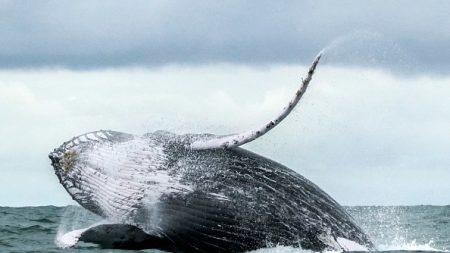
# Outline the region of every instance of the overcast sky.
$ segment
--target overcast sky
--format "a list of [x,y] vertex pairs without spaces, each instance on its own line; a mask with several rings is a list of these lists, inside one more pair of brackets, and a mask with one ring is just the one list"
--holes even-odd
[[41,1],[18,1],[0,0],[0,66],[7,68],[58,66],[73,68],[102,68],[116,66],[158,66],[171,63],[198,64],[223,62],[249,64],[282,64],[305,63],[320,50],[325,47],[334,47],[330,56],[333,64],[381,66],[403,71],[412,71],[449,73],[450,51],[448,47],[450,38],[449,1],[414,1],[413,5],[410,0],[383,1],[358,1],[354,0],[332,1],[260,1],[256,4],[251,1],[140,1]]
[[160,129],[181,133],[192,132],[230,133],[245,130],[266,121],[282,108],[296,89],[310,62],[321,49],[326,49],[324,58],[306,95],[294,113],[269,134],[245,147],[287,165],[316,183],[342,204],[356,205],[437,204],[450,204],[450,99],[450,34],[449,1],[331,1],[291,1],[277,2],[209,1],[132,1],[45,1],[41,2],[0,0],[0,205],[62,205],[74,203],[59,184],[47,157],[48,152],[75,135],[99,129],[109,129],[139,134]]

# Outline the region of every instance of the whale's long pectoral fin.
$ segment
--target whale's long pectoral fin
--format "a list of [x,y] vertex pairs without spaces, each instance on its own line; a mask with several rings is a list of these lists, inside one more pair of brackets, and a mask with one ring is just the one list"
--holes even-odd
[[59,245],[64,248],[73,247],[79,242],[93,243],[98,245],[102,248],[111,249],[129,249],[133,250],[148,249],[170,250],[174,249],[172,243],[168,238],[147,234],[139,228],[135,226],[124,224],[102,224],[89,228],[72,231],[62,236],[59,242]]
[[196,140],[189,144],[187,148],[194,150],[216,149],[221,148],[230,148],[237,147],[244,144],[252,141],[258,138],[266,133],[272,129],[282,121],[294,108],[305,92],[307,88],[322,55],[322,52],[318,54],[318,55],[312,64],[309,70],[306,78],[302,79],[302,83],[300,88],[297,91],[294,97],[278,116],[274,119],[263,125],[253,129],[241,133],[223,136],[218,136]]

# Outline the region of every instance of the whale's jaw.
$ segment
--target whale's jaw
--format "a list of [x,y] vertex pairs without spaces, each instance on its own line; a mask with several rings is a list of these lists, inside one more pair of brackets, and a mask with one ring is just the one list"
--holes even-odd
[[96,131],[76,137],[58,147],[49,154],[52,165],[60,182],[73,199],[88,210],[115,222],[125,222],[134,224],[137,216],[153,208],[152,205],[158,203],[161,195],[177,192],[187,192],[191,190],[189,186],[180,183],[178,178],[168,171],[168,158],[163,146],[167,144],[162,134],[149,134],[141,136],[111,131]]

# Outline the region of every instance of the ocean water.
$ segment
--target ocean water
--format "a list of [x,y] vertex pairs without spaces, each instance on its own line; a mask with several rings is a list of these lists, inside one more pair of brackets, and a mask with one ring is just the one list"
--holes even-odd
[[[347,207],[347,209],[357,222],[372,238],[380,252],[450,252],[450,206],[398,206],[382,207],[374,206],[372,207]],[[69,253],[78,252],[82,253],[93,252],[132,252],[121,250],[106,250],[98,249],[94,244],[79,244],[75,248],[65,249],[59,248],[55,241],[56,237],[71,230],[83,228],[98,222],[99,218],[91,214],[80,207],[76,206],[60,207],[46,206],[44,207],[22,207],[18,208],[0,207],[0,252],[62,252]],[[306,251],[289,247],[276,247],[269,249],[261,249],[253,252],[262,253],[302,253]],[[154,250],[145,250],[139,252],[161,252]]]

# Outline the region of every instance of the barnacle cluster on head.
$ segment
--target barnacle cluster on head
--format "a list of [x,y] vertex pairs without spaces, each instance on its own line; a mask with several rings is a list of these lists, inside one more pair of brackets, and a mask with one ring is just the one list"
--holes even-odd
[[77,152],[74,150],[68,150],[63,153],[62,160],[62,167],[65,173],[67,173],[71,171],[75,164],[77,156]]

